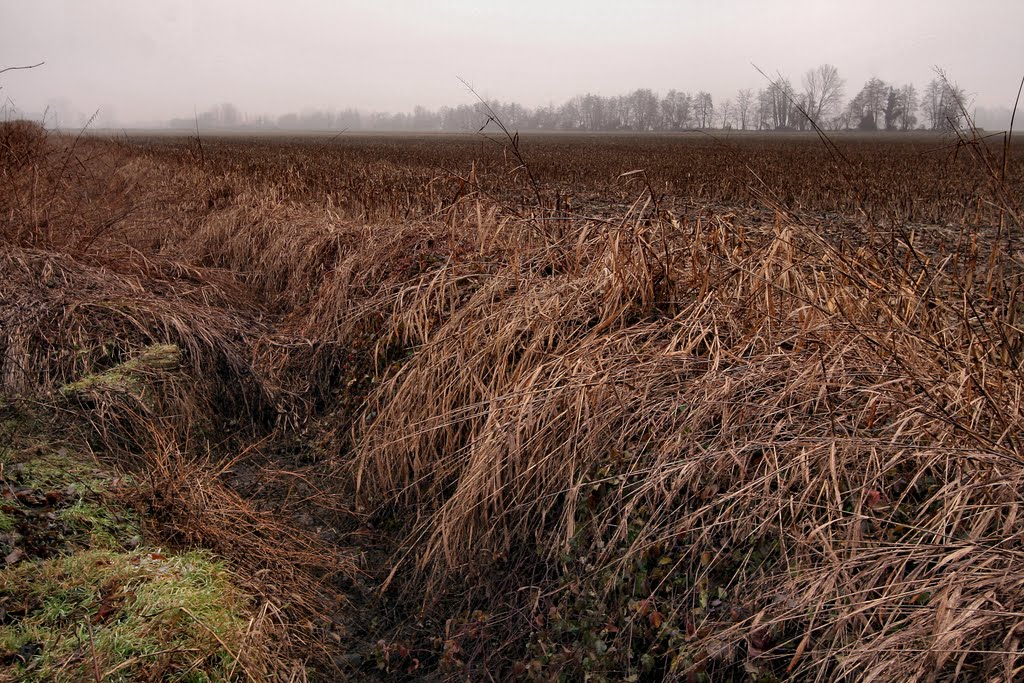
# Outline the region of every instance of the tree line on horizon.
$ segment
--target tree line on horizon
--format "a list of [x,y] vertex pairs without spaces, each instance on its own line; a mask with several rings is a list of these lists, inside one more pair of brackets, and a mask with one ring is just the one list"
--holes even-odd
[[311,110],[274,117],[247,115],[230,102],[218,105],[191,118],[171,119],[169,126],[178,129],[230,129],[428,131],[462,132],[479,129],[492,111],[511,130],[666,132],[700,129],[721,129],[767,131],[810,131],[812,120],[824,130],[897,131],[923,130],[942,131],[961,127],[968,98],[964,90],[939,74],[920,93],[913,84],[894,85],[876,77],[870,78],[850,100],[845,100],[845,82],[834,65],[824,64],[805,72],[799,90],[787,77],[779,76],[759,90],[748,88],[738,90],[735,97],[716,103],[708,91],[691,92],[673,89],[662,95],[644,87],[619,96],[577,95],[559,105],[553,104],[532,108],[513,102],[479,102],[432,110],[418,105],[410,112],[388,113],[365,113],[353,108],[341,110]]

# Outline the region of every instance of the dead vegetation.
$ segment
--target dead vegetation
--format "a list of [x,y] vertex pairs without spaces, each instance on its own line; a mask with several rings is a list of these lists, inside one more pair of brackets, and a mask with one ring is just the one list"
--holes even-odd
[[[357,455],[357,480],[366,498],[419,510],[411,536],[419,549],[400,559],[430,577],[428,596],[462,576],[469,588],[528,558],[562,570],[562,586],[533,588],[533,618],[564,620],[586,595],[602,611],[589,636],[537,641],[540,664],[587,668],[613,679],[619,672],[677,674],[743,665],[750,675],[843,678],[917,678],[965,671],[1015,677],[1020,665],[1013,635],[1019,627],[1016,508],[1023,484],[1015,442],[1020,426],[1018,331],[1013,323],[1020,272],[996,252],[971,269],[962,253],[899,264],[866,248],[847,253],[781,216],[777,225],[752,228],[717,219],[668,226],[636,220],[571,236],[572,250],[551,250],[540,263],[509,262],[449,313],[431,302],[457,300],[443,271],[415,286],[397,323],[419,350],[370,395]],[[647,668],[627,660],[636,651],[662,657]]]
[[[248,575],[291,624],[295,646],[315,648],[321,673],[343,660],[349,674],[465,678],[488,669],[498,678],[849,680],[1017,678],[1023,671],[1022,537],[1020,255],[1013,248],[1017,176],[988,179],[958,156],[953,167],[918,154],[938,138],[897,144],[890,159],[873,142],[850,142],[854,168],[836,169],[825,152],[806,145],[700,149],[685,170],[670,160],[676,140],[649,163],[642,187],[617,139],[535,142],[541,188],[525,187],[519,170],[473,142],[356,142],[331,148],[308,143],[204,141],[201,158],[193,141],[73,141],[34,130],[10,148],[1,195],[5,249],[0,258],[0,373],[4,392],[55,405],[93,434],[94,444],[150,481],[147,512],[172,544],[209,548]],[[302,503],[248,496],[227,483],[261,458],[303,485]],[[327,543],[280,512],[304,506],[343,511],[328,523],[354,532]],[[322,624],[347,586],[355,610],[396,609],[406,614],[374,626],[368,616],[348,616],[345,639]],[[28,195],[27,168],[60,193]],[[380,591],[358,592],[363,571]]]

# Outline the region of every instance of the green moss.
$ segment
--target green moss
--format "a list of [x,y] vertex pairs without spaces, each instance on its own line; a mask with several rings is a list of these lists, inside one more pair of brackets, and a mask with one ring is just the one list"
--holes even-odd
[[[228,572],[204,551],[166,556],[152,549],[122,553],[97,549],[41,562],[25,563],[0,573],[0,594],[19,596],[28,609],[11,623],[0,627],[0,660],[8,666],[6,672],[0,672],[0,681],[65,681],[92,680],[98,670],[105,681],[129,681],[142,679],[223,681],[241,678],[243,670],[237,659],[250,619],[248,599],[235,588]],[[236,644],[233,652],[224,645]]]
[[89,374],[76,381],[61,386],[60,391],[64,396],[68,397],[100,391],[127,393],[143,398],[146,386],[145,377],[155,371],[176,369],[180,362],[180,352],[177,346],[172,344],[160,344],[147,347],[136,357],[101,373]]

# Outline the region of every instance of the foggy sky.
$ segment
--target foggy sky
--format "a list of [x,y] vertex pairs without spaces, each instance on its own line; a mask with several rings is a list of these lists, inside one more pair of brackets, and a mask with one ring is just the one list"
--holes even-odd
[[639,87],[712,92],[716,102],[735,97],[737,88],[762,88],[766,83],[750,64],[788,76],[799,89],[801,74],[820,63],[834,63],[847,82],[847,99],[872,75],[896,84],[913,83],[920,89],[933,77],[932,65],[940,65],[983,106],[1011,106],[1024,70],[1024,0],[693,0],[562,0],[334,1],[0,0],[0,67],[47,61],[43,68],[0,74],[0,99],[24,111],[37,111],[60,100],[80,111],[103,110],[105,120],[126,124],[159,121],[230,101],[248,113],[272,115],[315,108],[409,111],[416,103],[432,108],[475,101],[456,77],[463,76],[484,95],[534,106],[561,102],[577,94],[619,95]]

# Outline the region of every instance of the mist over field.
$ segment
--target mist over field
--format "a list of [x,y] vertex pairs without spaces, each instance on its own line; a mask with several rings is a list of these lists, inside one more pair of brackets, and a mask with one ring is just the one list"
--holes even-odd
[[[713,127],[740,127],[734,110],[743,90],[757,92],[770,84],[752,65],[790,81],[796,94],[803,93],[805,73],[823,64],[835,65],[846,87],[833,117],[873,78],[898,89],[913,84],[920,98],[939,66],[965,91],[982,128],[1005,128],[1024,62],[1024,50],[1017,29],[1024,24],[1024,5],[1013,0],[987,0],[969,5],[953,1],[826,3],[803,0],[702,2],[623,2],[574,0],[480,5],[466,0],[435,2],[277,2],[80,2],[47,0],[5,5],[0,23],[0,67],[47,62],[37,70],[3,74],[5,108],[64,127],[81,127],[95,113],[97,127],[160,127],[229,105],[235,117],[215,119],[220,125],[336,129],[470,129],[462,120],[442,122],[441,108],[472,107],[476,101],[459,79],[470,82],[486,100],[513,103],[547,118],[528,127],[572,128],[574,124],[547,115],[579,96],[613,97],[651,90],[662,100],[672,92],[709,95],[716,111]],[[417,106],[436,115],[415,120]],[[409,114],[398,120],[373,114]]]

